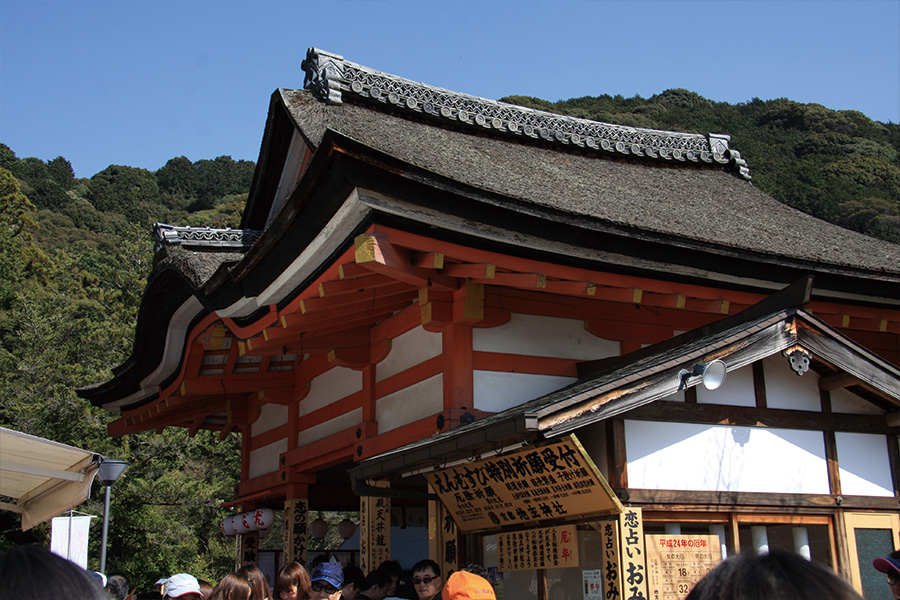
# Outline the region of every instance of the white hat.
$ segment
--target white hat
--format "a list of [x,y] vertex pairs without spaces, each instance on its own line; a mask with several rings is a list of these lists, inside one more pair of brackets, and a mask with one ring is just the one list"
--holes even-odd
[[182,573],[174,575],[163,582],[163,596],[172,597],[179,597],[185,594],[192,593],[200,594],[201,593],[197,579],[193,575]]

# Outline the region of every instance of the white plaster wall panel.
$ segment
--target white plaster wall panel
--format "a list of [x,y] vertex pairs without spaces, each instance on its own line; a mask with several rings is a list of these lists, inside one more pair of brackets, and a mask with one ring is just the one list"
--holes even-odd
[[787,409],[820,412],[821,408],[818,386],[818,375],[812,371],[808,371],[800,377],[791,369],[788,358],[783,356],[780,352],[763,360],[763,366],[765,381],[767,407],[777,409]]
[[376,416],[379,434],[443,411],[443,380],[442,373],[378,399],[376,403]]
[[331,435],[352,427],[359,425],[362,421],[362,408],[357,408],[344,414],[298,432],[297,437],[298,446],[302,446],[325,438]]
[[883,435],[836,432],[835,436],[837,448],[841,492],[846,495],[885,496],[893,496],[893,487],[886,439]]
[[279,469],[279,456],[287,450],[287,439],[282,439],[275,442],[250,452],[249,468],[248,472],[251,479],[265,474],[273,472]]
[[[717,390],[707,390],[701,383],[696,386],[698,403],[738,406],[747,406],[751,407],[756,405],[755,395],[752,372],[752,367],[748,365],[739,369],[727,371],[725,382]],[[690,364],[684,367],[690,370]]]
[[766,493],[802,493],[829,494],[823,434],[811,431],[635,421],[625,420],[625,432],[628,480],[630,487],[652,489],[755,492]]
[[251,435],[255,436],[275,428],[287,422],[288,414],[288,407],[282,405],[272,404],[264,404],[261,409],[259,418],[251,424]]
[[362,372],[344,367],[334,367],[313,380],[308,395],[299,402],[299,415],[302,416],[315,411],[349,395],[362,390]]
[[474,408],[488,412],[499,412],[523,403],[559,389],[577,381],[576,378],[567,377],[475,370],[473,374],[473,380],[475,404]]
[[597,338],[586,331],[582,320],[519,314],[514,313],[507,323],[494,327],[473,329],[473,349],[479,351],[505,353],[583,360],[591,360],[620,355],[619,342]]
[[884,414],[884,411],[878,407],[845,389],[844,388],[833,390],[830,393],[832,412],[836,413],[853,414]]
[[442,334],[429,332],[421,327],[416,327],[392,340],[391,350],[385,359],[376,365],[376,381],[381,381],[421,363],[442,353]]

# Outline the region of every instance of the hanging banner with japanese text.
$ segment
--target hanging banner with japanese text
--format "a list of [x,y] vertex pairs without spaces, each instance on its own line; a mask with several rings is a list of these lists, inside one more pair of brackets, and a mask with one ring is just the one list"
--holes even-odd
[[620,557],[622,600],[647,600],[648,594],[645,560],[642,512],[640,507],[626,507],[624,511],[618,518],[619,527]]
[[[602,588],[601,597],[611,600],[618,600],[622,598],[622,587],[621,566],[619,550],[619,527],[617,521],[609,520],[601,523],[601,544],[602,555],[601,559],[602,571]],[[597,589],[592,590],[596,595]]]
[[702,577],[721,562],[721,547],[718,535],[660,535],[645,535],[645,543],[647,575],[650,597],[654,600],[682,600]]
[[577,537],[575,525],[545,528],[497,534],[497,555],[499,572],[536,569],[577,567],[579,563]]
[[467,532],[532,523],[544,520],[556,520],[591,514],[617,514],[623,511],[622,505],[574,435],[568,435],[559,442],[540,446],[530,446],[512,453],[455,466],[424,474],[429,483],[453,516],[462,532]]

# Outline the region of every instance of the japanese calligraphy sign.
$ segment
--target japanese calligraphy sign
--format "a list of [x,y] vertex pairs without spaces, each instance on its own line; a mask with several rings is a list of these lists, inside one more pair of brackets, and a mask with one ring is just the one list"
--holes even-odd
[[532,523],[543,520],[563,519],[588,514],[617,514],[623,510],[622,505],[574,435],[569,435],[560,442],[539,446],[533,446],[508,454],[459,465],[425,474],[431,486],[454,517],[461,531],[466,533],[481,530]]
[[579,563],[577,536],[575,525],[562,526],[497,534],[498,567],[500,571],[577,567]]
[[622,596],[622,582],[619,537],[619,525],[617,521],[609,520],[601,523],[602,577],[602,584],[603,590],[601,596],[607,600],[620,600]]
[[618,517],[621,566],[621,578],[622,600],[647,600],[647,582],[646,578],[643,525],[641,509],[636,507],[627,507],[623,513]]
[[256,564],[258,562],[259,550],[259,531],[254,531],[249,533],[240,535],[240,546],[239,555],[241,564],[250,563]]
[[284,534],[285,564],[291,561],[295,561],[305,566],[307,561],[308,539],[308,499],[292,499],[285,502]]
[[373,570],[384,561],[391,559],[390,528],[391,502],[389,498],[367,496],[360,499],[360,566],[364,573]]
[[649,600],[682,600],[705,574],[721,562],[721,548],[718,536],[712,535],[647,535],[645,541],[647,575],[649,594]]
[[439,565],[442,573],[451,573],[459,569],[458,538],[458,529],[455,521],[442,503],[438,501],[429,501],[429,554]]

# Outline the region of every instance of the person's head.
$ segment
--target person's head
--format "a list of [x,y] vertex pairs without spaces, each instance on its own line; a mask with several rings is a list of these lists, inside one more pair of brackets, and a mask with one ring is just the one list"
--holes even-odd
[[393,596],[396,592],[399,580],[402,573],[402,568],[399,562],[395,560],[386,560],[379,565],[378,569],[384,572],[389,576],[390,580],[386,593],[386,596]]
[[276,580],[274,588],[274,596],[275,600],[304,600],[309,597],[311,584],[309,575],[305,568],[300,564],[296,562],[291,562],[282,568]]
[[210,595],[212,591],[213,587],[207,580],[198,579],[198,583],[200,590],[202,599],[207,599]]
[[223,577],[210,593],[208,600],[250,600],[252,592],[251,585],[247,578],[236,573],[232,573]]
[[873,561],[873,566],[879,571],[886,574],[888,583],[891,592],[895,600],[900,600],[900,549],[890,553],[887,557],[877,558]]
[[851,587],[828,568],[790,552],[774,551],[760,555],[746,553],[727,559],[707,574],[687,596],[688,600],[862,600]]
[[447,578],[447,582],[442,595],[442,600],[496,600],[495,593],[489,581],[479,575],[465,571],[456,571]]
[[124,576],[116,574],[108,577],[105,587],[106,590],[113,600],[124,600],[129,594],[128,581]]
[[86,571],[74,563],[51,552],[48,549],[36,546],[21,546],[10,549],[0,556],[0,589],[4,598],[27,598],[31,600],[58,600],[62,598],[77,598],[81,600],[109,600],[109,597],[97,580]]
[[242,566],[237,572],[237,574],[244,577],[249,581],[252,591],[251,600],[266,600],[270,599],[271,595],[265,576],[261,570],[254,564],[249,563]]
[[337,600],[340,598],[343,585],[343,571],[339,564],[331,562],[324,562],[315,567],[311,579],[311,600]]
[[342,600],[354,600],[361,591],[364,580],[364,575],[360,568],[349,563],[342,571],[343,575]]
[[412,569],[412,583],[417,596],[421,600],[428,600],[434,597],[440,592],[443,581],[440,572],[440,568],[436,562],[429,559],[425,559],[416,563]]
[[389,574],[383,570],[376,569],[368,574],[363,582],[362,593],[371,600],[382,600],[386,596],[388,588],[391,584],[391,579]]
[[165,580],[162,585],[162,594],[163,598],[178,598],[182,600],[201,600],[202,596],[197,579],[192,575],[185,573],[181,573],[172,576]]

